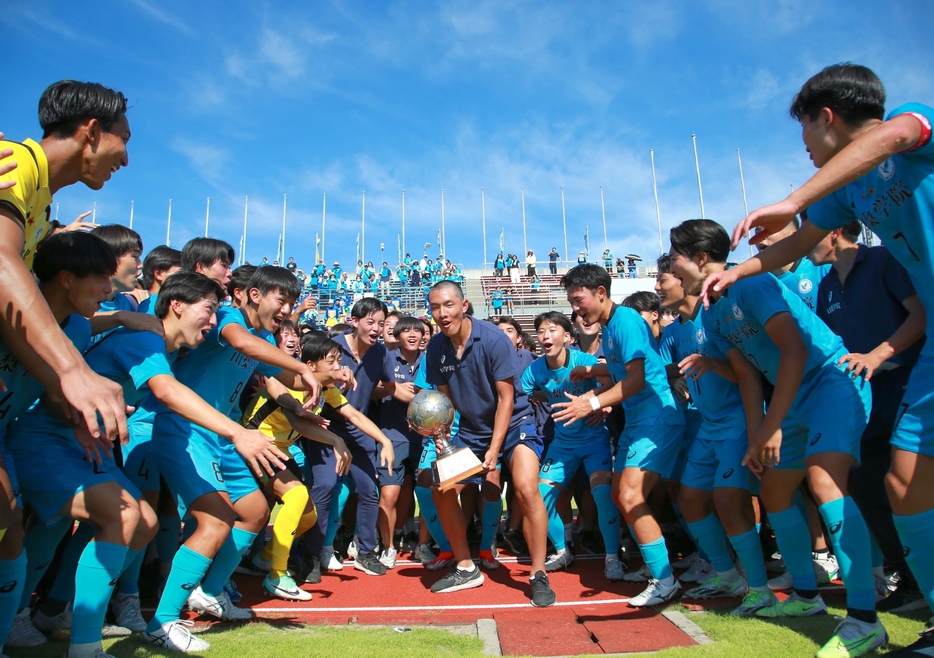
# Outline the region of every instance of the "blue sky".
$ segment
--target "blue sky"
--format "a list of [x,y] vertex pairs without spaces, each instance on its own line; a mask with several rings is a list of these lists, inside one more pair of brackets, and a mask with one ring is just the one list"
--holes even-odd
[[173,198],[172,246],[204,233],[206,197],[211,197],[211,235],[240,245],[246,194],[250,197],[246,259],[255,262],[275,255],[282,218],[282,194],[288,194],[287,253],[304,266],[313,262],[316,233],[321,233],[322,193],[327,193],[326,258],[349,264],[361,225],[361,192],[366,191],[365,258],[378,261],[382,242],[393,264],[401,227],[401,193],[406,190],[406,249],[418,256],[440,227],[443,187],[448,258],[473,268],[483,260],[480,187],[485,188],[488,260],[495,255],[503,227],[508,251],[523,251],[521,186],[525,191],[527,245],[542,259],[553,245],[564,255],[560,189],[564,186],[569,252],[575,258],[588,225],[592,256],[604,250],[599,186],[604,188],[608,242],[614,254],[658,255],[658,239],[649,154],[654,148],[663,233],[684,219],[700,216],[691,135],[697,134],[706,215],[730,227],[744,215],[735,149],[741,148],[749,209],[779,199],[814,172],[786,107],[806,78],[828,64],[848,60],[871,66],[887,85],[890,108],[909,99],[934,105],[933,3],[923,0],[886,3],[723,0],[700,2],[336,2],[296,3],[100,0],[96,3],[12,1],[0,12],[0,31],[20,44],[32,44],[28,58],[9,58],[0,128],[12,139],[40,136],[35,109],[43,88],[61,78],[93,80],[121,90],[130,98],[130,164],[96,194],[78,184],[56,195],[63,221],[97,204],[97,221],[128,223],[131,200],[135,201],[134,225],[148,248],[165,242],[168,199]]

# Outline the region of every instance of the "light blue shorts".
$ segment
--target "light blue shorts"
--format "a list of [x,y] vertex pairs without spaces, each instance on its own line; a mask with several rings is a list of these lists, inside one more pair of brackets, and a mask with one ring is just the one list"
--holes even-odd
[[854,457],[854,467],[859,465],[861,438],[867,424],[872,403],[870,385],[862,378],[854,380],[837,366],[826,366],[800,389],[782,425],[782,440],[779,464],[776,468],[803,470],[808,456],[829,452],[838,452]]
[[550,481],[565,489],[573,479],[582,465],[588,477],[594,472],[603,471],[612,472],[611,446],[608,434],[603,442],[596,440],[584,443],[569,443],[556,438],[552,441],[542,462],[539,475],[540,479]]
[[748,449],[748,440],[745,432],[739,437],[716,440],[696,438],[690,448],[681,481],[682,485],[706,491],[711,491],[716,488],[732,488],[749,489],[752,472],[741,463]]
[[674,406],[665,406],[657,417],[633,426],[627,424],[620,435],[614,468],[614,472],[621,472],[626,468],[636,468],[656,473],[665,478],[670,478],[677,464],[678,454],[684,439],[684,417],[680,409]]
[[258,490],[258,485],[251,471],[232,443],[205,429],[191,423],[172,413],[159,413],[154,424],[152,450],[163,477],[178,501],[179,513],[183,516],[188,508],[201,496],[214,492],[227,493],[232,503]]
[[129,481],[110,456],[101,455],[103,461],[100,465],[87,461],[84,450],[72,437],[44,436],[37,437],[26,445],[21,441],[9,452],[18,467],[19,484],[23,501],[32,507],[46,525],[52,526],[67,518],[62,512],[63,507],[81,492],[103,483],[116,482],[138,501],[142,496],[140,490]]
[[160,491],[160,470],[157,462],[150,453],[153,424],[151,416],[146,422],[128,422],[129,443],[122,447],[124,462],[123,470],[128,479],[142,491]]
[[422,445],[422,449],[419,460],[418,466],[418,470],[430,469],[437,457],[437,452],[434,439],[430,437],[423,437]]
[[909,377],[907,389],[900,405],[901,414],[897,422],[890,441],[892,447],[909,452],[934,457],[934,358],[921,354]]

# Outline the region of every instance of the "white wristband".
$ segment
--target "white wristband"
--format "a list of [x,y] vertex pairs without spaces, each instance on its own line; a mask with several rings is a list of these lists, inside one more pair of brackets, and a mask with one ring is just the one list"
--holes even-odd
[[597,411],[601,409],[601,405],[600,404],[597,396],[593,396],[595,397],[590,398],[590,402],[591,406],[594,411]]

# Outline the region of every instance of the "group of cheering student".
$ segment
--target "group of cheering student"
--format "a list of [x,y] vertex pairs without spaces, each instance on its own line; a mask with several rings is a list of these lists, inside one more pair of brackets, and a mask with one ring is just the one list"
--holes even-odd
[[[579,264],[561,279],[580,331],[558,313],[544,313],[534,323],[544,355],[536,360],[517,350],[516,326],[474,319],[460,285],[441,280],[428,291],[429,313],[441,332],[425,344],[427,329],[419,319],[395,318],[393,351],[384,346],[386,305],[370,296],[355,303],[348,332],[298,339],[287,323],[301,292],[294,274],[276,267],[230,269],[234,249],[217,239],[195,238],[175,259],[161,247],[144,272],[149,294],[132,293],[143,249],[138,235],[123,227],[52,226],[48,210],[53,192],[79,181],[96,190],[125,165],[130,134],[124,95],[94,84],[63,81],[48,88],[40,101],[41,142],[2,143],[0,203],[4,276],[0,277],[3,489],[0,548],[0,634],[9,646],[42,643],[46,632],[70,632],[69,657],[104,656],[101,635],[138,630],[148,643],[188,653],[209,648],[180,618],[183,607],[226,620],[251,619],[230,577],[266,527],[272,503],[282,503],[269,542],[247,560],[266,574],[262,587],[272,595],[307,601],[302,585],[344,565],[332,546],[342,499],[355,488],[354,569],[381,576],[395,560],[394,536],[412,487],[428,534],[418,548],[428,567],[450,570],[430,587],[438,594],[482,585],[484,569],[498,568],[494,526],[500,525],[504,488],[511,491],[509,537],[522,536],[529,555],[531,603],[544,608],[557,602],[546,572],[572,564],[565,528],[571,483],[590,490],[604,542],[606,578],[647,582],[629,606],[658,606],[682,594],[649,495],[664,480],[698,551],[691,568],[700,584],[683,595],[743,597],[735,615],[807,617],[827,611],[817,586],[837,569],[846,589],[846,615],[817,656],[860,656],[888,642],[876,610],[934,603],[933,393],[925,308],[930,308],[934,253],[934,162],[930,107],[907,103],[884,117],[885,88],[865,66],[830,66],[807,81],[790,107],[818,173],[783,201],[754,211],[729,234],[713,220],[687,220],[671,230],[669,255],[659,261],[658,295],[672,322],[660,332],[662,311],[637,295],[628,306],[613,303],[609,273],[599,265]],[[474,452],[486,469],[444,492],[432,486],[429,466],[435,443],[413,435],[401,419],[416,389],[434,387],[450,397],[459,414],[451,441]],[[140,616],[138,580],[152,540],[166,571],[157,608],[148,623]],[[483,498],[480,565],[473,563],[460,497],[470,491]],[[758,533],[766,517],[788,575],[770,583]],[[628,573],[618,551],[623,520],[644,564]],[[754,229],[760,255],[731,268],[727,256]],[[53,561],[57,569],[40,610],[30,607],[35,587]],[[896,656],[927,656],[934,643],[930,628]],[[873,229],[886,247],[859,246],[856,220]],[[373,399],[386,400],[375,423],[364,413]],[[899,572],[895,592],[884,568]],[[598,332],[603,359],[591,352]],[[118,625],[104,626],[109,607]],[[832,266],[819,273],[808,262]]]

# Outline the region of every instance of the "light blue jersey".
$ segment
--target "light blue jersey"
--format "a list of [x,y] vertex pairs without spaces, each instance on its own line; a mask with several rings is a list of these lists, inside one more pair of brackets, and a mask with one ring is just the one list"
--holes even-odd
[[147,383],[155,375],[166,375],[174,377],[171,366],[178,352],[170,354],[166,351],[165,339],[153,332],[118,329],[91,347],[85,354],[85,359],[92,370],[122,386],[126,404],[136,407],[150,392]]
[[702,315],[703,329],[718,349],[725,354],[732,349],[739,349],[771,383],[775,384],[781,353],[766,331],[765,324],[777,313],[788,312],[798,328],[808,353],[801,384],[806,383],[826,365],[835,363],[847,352],[840,338],[829,329],[797,296],[793,294],[770,273],[737,281]]
[[155,315],[155,310],[156,302],[158,298],[158,293],[154,293],[149,297],[139,304],[137,311],[141,313],[145,313],[151,315]]
[[808,258],[802,258],[792,270],[783,273],[776,278],[791,291],[799,297],[811,311],[816,312],[816,297],[821,280],[831,271],[831,265],[827,264],[819,266],[814,265]]
[[623,401],[627,426],[650,421],[660,413],[664,407],[676,408],[668,383],[663,361],[654,345],[655,341],[644,319],[632,308],[616,306],[602,333],[602,345],[610,374],[615,383],[624,380],[627,376],[625,365],[631,361],[644,358],[645,366],[645,386],[641,392]]
[[[708,372],[698,379],[688,376],[686,380],[692,402],[701,415],[703,420],[696,438],[711,440],[731,439],[744,435],[746,429],[745,414],[738,385],[713,372]],[[713,340],[709,340],[703,326],[704,305],[698,304],[694,320],[679,318],[665,328],[660,345],[662,358],[667,363],[677,364],[691,354],[697,354],[714,359],[727,360],[726,356]]]
[[[546,357],[542,357],[532,362],[523,372],[521,378],[521,386],[525,394],[530,397],[535,390],[543,390],[549,404],[568,401],[565,393],[579,396],[589,391],[599,389],[599,384],[595,378],[572,383],[569,377],[571,370],[578,366],[598,365],[599,361],[596,357],[578,350],[565,350],[567,360],[564,366],[553,370],[548,367]],[[555,439],[577,444],[587,444],[597,441],[606,441],[608,431],[605,424],[601,422],[599,426],[592,426],[585,422],[576,422],[567,427],[562,423],[555,423]]]
[[[808,218],[815,226],[828,231],[842,226],[856,218],[879,236],[889,251],[907,271],[925,308],[934,310],[934,287],[930,284],[934,276],[934,175],[934,141],[931,137],[931,126],[934,121],[934,108],[918,103],[909,103],[896,107],[886,119],[905,114],[914,115],[926,128],[927,137],[907,151],[894,155],[870,172],[809,207]],[[929,314],[926,344],[921,354],[934,357],[934,322]]]

